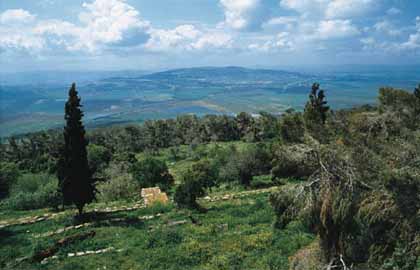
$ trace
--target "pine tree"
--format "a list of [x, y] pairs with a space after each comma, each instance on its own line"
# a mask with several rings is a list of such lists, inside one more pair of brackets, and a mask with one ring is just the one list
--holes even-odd
[[82, 107], [78, 93], [74, 82], [69, 91], [69, 98], [65, 105], [65, 115], [66, 125], [64, 129], [64, 137], [65, 143], [61, 157], [58, 163], [58, 177], [60, 180], [59, 187], [63, 195], [63, 201], [65, 204], [74, 203], [77, 207], [79, 211], [79, 215], [81, 215], [85, 204], [92, 202], [95, 197], [95, 193], [94, 180], [88, 163], [86, 146], [89, 144], [85, 138], [85, 130], [82, 121], [83, 113], [80, 108]]
[[420, 85], [419, 83], [416, 89], [415, 87], [414, 94], [420, 101]]
[[305, 107], [304, 116], [306, 125], [311, 129], [324, 125], [326, 121], [327, 117], [327, 113], [330, 109], [325, 100], [324, 90], [320, 90], [320, 86], [319, 83], [314, 83], [312, 87], [311, 92], [309, 96], [309, 100]]
[[415, 88], [414, 93], [414, 94], [416, 98], [416, 103], [415, 103], [416, 108], [415, 109], [416, 117], [419, 117], [420, 113], [420, 84], [417, 84], [419, 85]]

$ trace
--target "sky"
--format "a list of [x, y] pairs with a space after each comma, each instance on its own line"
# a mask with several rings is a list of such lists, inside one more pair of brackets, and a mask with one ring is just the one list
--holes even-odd
[[122, 70], [126, 69], [151, 70], [198, 66], [243, 66], [254, 67], [311, 66], [354, 64], [406, 65], [420, 64], [420, 0], [0, 0], [0, 72], [11, 72], [41, 70]]

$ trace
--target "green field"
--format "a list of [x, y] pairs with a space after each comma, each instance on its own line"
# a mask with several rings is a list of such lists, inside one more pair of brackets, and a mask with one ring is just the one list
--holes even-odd
[[[94, 204], [90, 206], [88, 212], [95, 208], [99, 211], [86, 221], [76, 221], [73, 216], [74, 212], [69, 210], [59, 217], [29, 225], [17, 225], [8, 227], [1, 230], [0, 264], [3, 269], [288, 269], [288, 258], [300, 249], [313, 241], [314, 236], [305, 232], [299, 224], [291, 223], [285, 230], [279, 231], [273, 229], [274, 213], [267, 200], [270, 192], [264, 192], [260, 194], [248, 194], [242, 191], [242, 197], [212, 202], [202, 199], [201, 204], [208, 210], [205, 214], [176, 209], [171, 203], [165, 206], [159, 205], [150, 208], [112, 213], [103, 213], [104, 204]], [[38, 251], [48, 248], [64, 237], [90, 231], [95, 231], [95, 236], [60, 248], [53, 259], [39, 263], [29, 259], [19, 263], [15, 260], [27, 256], [32, 256]], [[91, 226], [70, 230], [51, 236], [38, 237], [39, 234], [55, 231], [71, 225], [83, 224], [83, 222], [94, 222]], [[115, 249], [104, 254], [91, 254], [78, 257], [67, 257], [72, 253], [101, 250], [111, 247]], [[136, 218], [160, 213], [163, 215], [147, 220], [141, 220]], [[20, 215], [31, 216], [49, 212], [45, 211], [27, 212]], [[222, 199], [221, 194], [227, 194], [227, 190], [219, 190], [214, 192], [220, 195], [216, 198]], [[12, 219], [19, 213], [1, 213]], [[190, 216], [198, 223], [192, 224]]]

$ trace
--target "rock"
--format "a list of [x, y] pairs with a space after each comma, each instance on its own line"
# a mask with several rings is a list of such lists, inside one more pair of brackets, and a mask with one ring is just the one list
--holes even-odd
[[173, 221], [168, 223], [168, 226], [175, 226], [184, 224], [188, 222], [187, 220], [182, 220], [178, 221]]
[[167, 194], [161, 191], [159, 187], [154, 187], [152, 188], [143, 188], [141, 191], [141, 195], [144, 200], [146, 206], [149, 206], [157, 202], [164, 203], [162, 204], [167, 204], [169, 200]]

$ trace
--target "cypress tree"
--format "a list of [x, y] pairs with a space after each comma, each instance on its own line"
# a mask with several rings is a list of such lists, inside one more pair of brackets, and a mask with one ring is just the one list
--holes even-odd
[[64, 129], [64, 141], [65, 143], [59, 163], [58, 177], [60, 180], [59, 187], [63, 195], [63, 204], [69, 204], [74, 203], [79, 211], [79, 215], [81, 215], [85, 204], [92, 202], [95, 197], [95, 191], [94, 180], [88, 163], [86, 146], [89, 144], [85, 137], [85, 130], [82, 121], [83, 114], [75, 83], [73, 83], [69, 91], [69, 95], [68, 100], [65, 105], [65, 115], [66, 125]]

